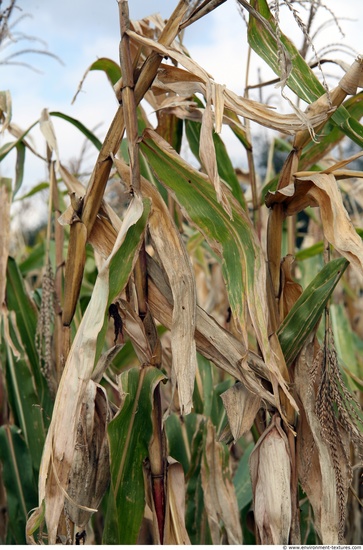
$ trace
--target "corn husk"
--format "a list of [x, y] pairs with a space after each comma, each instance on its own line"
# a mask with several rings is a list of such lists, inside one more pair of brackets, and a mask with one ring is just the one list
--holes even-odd
[[250, 457], [250, 468], [253, 492], [254, 514], [260, 544], [277, 544], [284, 545], [288, 544], [291, 524], [291, 463], [287, 436], [281, 427], [281, 420], [276, 414], [267, 429], [258, 441]]

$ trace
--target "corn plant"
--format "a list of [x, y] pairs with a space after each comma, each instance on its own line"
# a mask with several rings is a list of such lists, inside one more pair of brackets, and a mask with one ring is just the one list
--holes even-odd
[[[156, 15], [137, 22], [130, 20], [126, 0], [118, 0], [121, 36], [119, 61], [98, 58], [86, 71], [103, 70], [114, 89], [119, 105], [103, 143], [80, 122], [63, 113], [43, 111], [40, 119], [23, 132], [11, 120], [11, 92], [1, 92], [2, 127], [13, 138], [0, 149], [0, 159], [16, 150], [16, 179], [0, 178], [1, 405], [0, 456], [2, 466], [0, 496], [8, 517], [1, 518], [0, 535], [2, 543], [191, 544], [318, 544], [359, 543], [361, 536], [359, 473], [362, 436], [362, 329], [360, 295], [362, 286], [363, 250], [359, 217], [362, 206], [359, 188], [360, 172], [346, 167], [362, 154], [332, 160], [334, 149], [344, 138], [359, 147], [363, 145], [362, 109], [363, 60], [358, 56], [333, 90], [305, 62], [309, 33], [291, 2], [286, 3], [306, 35], [302, 52], [280, 31], [278, 3], [270, 8], [265, 0], [237, 1], [247, 18], [248, 45], [273, 69], [282, 88], [309, 105], [304, 111], [290, 100], [293, 112], [284, 115], [218, 84], [189, 54], [182, 40], [182, 31], [225, 1], [188, 2], [180, 0], [166, 22]], [[46, 141], [49, 197], [48, 221], [36, 246], [11, 251], [10, 207], [21, 187], [29, 133], [38, 123]], [[99, 153], [87, 183], [67, 168], [59, 154], [52, 118], [67, 119]], [[257, 176], [249, 120], [280, 133], [270, 147], [286, 150], [286, 159], [278, 174], [269, 170], [263, 184]], [[249, 161], [242, 186], [220, 134], [223, 124], [231, 127]], [[157, 113], [157, 123], [153, 126], [146, 115], [145, 102]], [[44, 185], [27, 193], [35, 195]], [[312, 19], [317, 7], [311, 2]]]

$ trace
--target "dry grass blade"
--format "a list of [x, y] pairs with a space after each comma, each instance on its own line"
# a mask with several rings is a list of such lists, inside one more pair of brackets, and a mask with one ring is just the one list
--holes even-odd
[[[172, 382], [174, 390], [177, 386], [182, 414], [188, 414], [192, 406], [192, 398], [196, 368], [196, 351], [194, 338], [196, 311], [196, 293], [194, 275], [190, 260], [178, 230], [175, 225], [164, 201], [156, 189], [146, 179], [141, 178], [141, 193], [152, 200], [152, 209], [149, 219], [149, 229], [152, 240], [169, 280], [173, 298], [173, 311], [171, 329], [171, 343], [173, 360], [172, 373]], [[128, 166], [115, 158], [115, 163], [123, 181], [129, 181], [129, 171]]]

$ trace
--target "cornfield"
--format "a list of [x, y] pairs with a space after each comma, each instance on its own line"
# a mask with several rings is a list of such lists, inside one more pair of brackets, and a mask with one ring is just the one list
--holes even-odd
[[[363, 314], [362, 173], [348, 166], [362, 155], [363, 127], [359, 121], [363, 113], [363, 60], [358, 56], [333, 89], [328, 89], [319, 63], [314, 71], [305, 59], [310, 30], [299, 17], [299, 2], [284, 2], [306, 36], [301, 52], [279, 27], [279, 2], [237, 0], [247, 26], [246, 57], [251, 47], [273, 71], [292, 111], [287, 115], [218, 84], [188, 53], [182, 32], [226, 0], [179, 1], [166, 22], [157, 15], [131, 21], [126, 0], [119, 0], [120, 38], [119, 61], [98, 58], [86, 71], [104, 71], [120, 105], [102, 143], [88, 127], [63, 113], [45, 110], [29, 129], [20, 129], [11, 118], [11, 91], [0, 92], [1, 131], [10, 139], [0, 148], [0, 160], [16, 152], [15, 178], [0, 177], [0, 399], [0, 543], [5, 544], [285, 544], [360, 544], [362, 539], [362, 490], [361, 483], [363, 359]], [[25, 195], [23, 200], [45, 188], [49, 191], [48, 221], [33, 244], [14, 246], [10, 210], [21, 188], [26, 154], [36, 154], [28, 136], [37, 124], [45, 138], [48, 181]], [[99, 150], [97, 160], [87, 183], [69, 169], [59, 155], [53, 117], [62, 117]], [[269, 156], [283, 150], [286, 159], [278, 173], [267, 160], [265, 182], [258, 177], [250, 123], [274, 130]], [[222, 127], [229, 126], [249, 164], [242, 177], [233, 165], [221, 135]], [[318, 2], [310, 1], [310, 21], [314, 18]], [[353, 144], [359, 152], [349, 156], [347, 144]], [[156, 112], [156, 124], [151, 125], [149, 111]]]

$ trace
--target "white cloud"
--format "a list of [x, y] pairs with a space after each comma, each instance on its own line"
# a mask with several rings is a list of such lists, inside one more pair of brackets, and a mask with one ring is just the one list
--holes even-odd
[[[107, 56], [117, 61], [119, 36], [118, 8], [116, 0], [46, 0], [28, 0], [22, 8], [33, 14], [33, 19], [25, 19], [17, 29], [29, 34], [42, 37], [49, 45], [50, 50], [63, 58], [67, 65], [63, 67], [53, 60], [34, 56], [28, 58], [45, 71], [42, 76], [23, 69], [1, 67], [2, 77], [1, 89], [10, 89], [13, 95], [14, 107], [14, 121], [25, 127], [38, 118], [43, 107], [66, 113], [78, 119], [90, 129], [103, 122], [102, 128], [97, 130], [97, 136], [104, 137], [117, 106], [112, 90], [104, 75], [97, 72], [90, 73], [75, 105], [69, 104], [86, 69], [98, 57]], [[225, 84], [238, 93], [244, 92], [247, 51], [246, 29], [235, 2], [229, 0], [211, 14], [186, 31], [185, 42], [192, 56], [213, 75], [216, 81]], [[59, 120], [54, 120], [62, 159], [77, 156], [83, 141], [82, 135], [70, 125]], [[168, 16], [176, 5], [177, 0], [131, 0], [129, 4], [131, 17], [137, 18], [161, 10], [163, 17]], [[329, 0], [329, 7], [344, 16], [348, 10], [359, 20], [363, 20], [363, 5], [361, 0], [350, 0], [344, 3], [339, 0]], [[26, 166], [25, 186], [30, 187], [45, 176], [45, 169], [38, 160], [29, 155]], [[341, 23], [347, 31], [346, 42], [360, 49], [360, 24], [345, 21]], [[341, 41], [340, 33], [329, 26], [319, 37], [329, 42]], [[240, 154], [240, 145], [228, 136], [228, 131], [225, 136], [234, 159]], [[295, 23], [284, 24], [283, 30], [294, 39], [299, 34]], [[40, 151], [44, 151], [44, 140], [36, 129], [33, 134]], [[13, 173], [13, 160], [3, 164], [1, 174]], [[254, 62], [249, 82], [257, 82], [256, 63]], [[263, 62], [259, 61], [259, 66], [264, 66]]]

